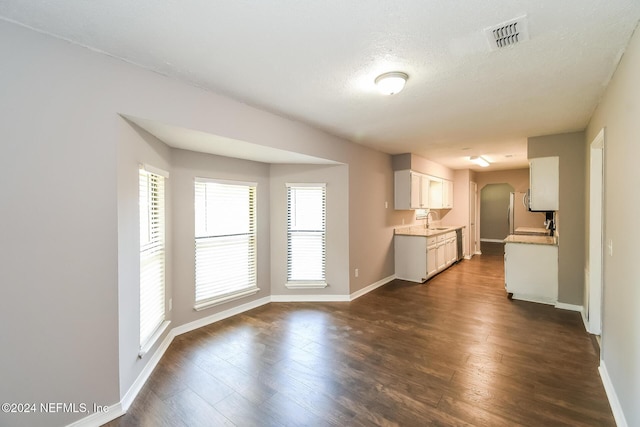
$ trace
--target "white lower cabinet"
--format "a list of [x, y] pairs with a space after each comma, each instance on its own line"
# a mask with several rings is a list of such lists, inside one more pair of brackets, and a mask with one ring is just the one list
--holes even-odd
[[457, 240], [455, 232], [445, 234], [445, 260], [447, 266], [451, 265], [456, 262], [457, 256]]
[[416, 282], [423, 282], [427, 277], [427, 237], [399, 235], [394, 236], [395, 260], [395, 272], [398, 279]]
[[399, 279], [416, 282], [423, 282], [443, 270], [447, 268], [455, 262], [457, 257], [457, 237], [455, 231], [435, 236], [395, 235], [394, 239], [395, 255], [395, 275]]
[[447, 267], [446, 250], [446, 242], [445, 235], [437, 236], [437, 271], [442, 271]]
[[426, 267], [427, 269], [427, 273], [426, 278], [430, 277], [434, 275], [438, 272], [437, 255], [437, 237], [428, 237], [427, 240], [427, 263]]
[[550, 304], [557, 303], [558, 287], [558, 246], [552, 245], [517, 243], [505, 243], [505, 284], [506, 290], [515, 299]]

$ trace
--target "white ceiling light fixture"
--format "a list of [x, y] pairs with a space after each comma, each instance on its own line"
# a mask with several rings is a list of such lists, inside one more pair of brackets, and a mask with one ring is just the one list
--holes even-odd
[[481, 156], [472, 156], [468, 159], [474, 163], [482, 167], [488, 167], [490, 164], [491, 163]]
[[391, 95], [396, 94], [403, 90], [404, 87], [409, 76], [406, 73], [394, 71], [395, 72], [390, 72], [379, 75], [375, 80], [375, 84], [380, 92], [385, 95]]

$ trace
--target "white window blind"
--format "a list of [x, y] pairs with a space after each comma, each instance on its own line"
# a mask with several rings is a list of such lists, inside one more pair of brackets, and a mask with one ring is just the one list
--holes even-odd
[[326, 262], [326, 184], [287, 184], [288, 218], [287, 251], [287, 284], [322, 284], [326, 282], [325, 272]]
[[165, 319], [165, 224], [164, 177], [140, 168], [139, 175], [139, 206], [140, 228], [140, 348], [144, 347]]
[[256, 277], [256, 185], [251, 183], [238, 183], [218, 182], [197, 179], [195, 183], [195, 293], [196, 309], [204, 308], [214, 304], [257, 292]]

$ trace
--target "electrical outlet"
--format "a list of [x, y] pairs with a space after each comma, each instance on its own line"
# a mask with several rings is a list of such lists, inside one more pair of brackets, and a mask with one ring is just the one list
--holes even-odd
[[389, 202], [385, 201], [385, 209], [388, 209], [388, 203]]
[[357, 267], [355, 270], [355, 276], [356, 278], [359, 277], [359, 270]]
[[609, 255], [612, 256], [613, 256], [613, 244], [612, 239], [609, 239], [608, 246]]
[[169, 311], [173, 310], [172, 309], [172, 298], [170, 298], [169, 301]]

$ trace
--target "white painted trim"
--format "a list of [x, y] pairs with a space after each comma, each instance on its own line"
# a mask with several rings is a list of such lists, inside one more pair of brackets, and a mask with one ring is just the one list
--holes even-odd
[[529, 295], [516, 293], [513, 293], [512, 298], [518, 300], [536, 303], [546, 304], [549, 305], [554, 305], [554, 307], [557, 303], [558, 302], [546, 299], [536, 296]]
[[72, 423], [67, 425], [67, 427], [98, 427], [111, 421], [125, 414], [125, 412], [119, 402], [106, 408], [105, 412], [95, 412], [90, 415]]
[[260, 289], [256, 287], [253, 287], [248, 289], [231, 293], [222, 297], [217, 297], [213, 299], [208, 299], [204, 301], [200, 302], [196, 302], [194, 306], [194, 311], [200, 311], [225, 303], [229, 302], [249, 296], [253, 295], [260, 291]]
[[141, 163], [140, 165], [139, 163], [139, 168], [145, 171], [156, 175], [161, 176], [167, 179], [169, 178], [170, 174], [169, 172], [151, 165], [143, 163]]
[[328, 283], [324, 282], [287, 282], [286, 284], [285, 282], [285, 287], [289, 289], [321, 289], [325, 288], [329, 286]]
[[233, 308], [217, 313], [211, 315], [188, 323], [177, 327], [172, 330], [173, 335], [177, 336], [216, 322], [258, 307], [267, 304], [272, 300], [268, 297], [263, 297], [263, 298], [249, 302]]
[[583, 310], [581, 312], [581, 317], [586, 331], [591, 334], [591, 332], [589, 329], [588, 321], [586, 317], [586, 310], [583, 306]]
[[500, 243], [504, 243], [504, 239], [492, 239], [482, 238], [481, 237], [480, 242]]
[[271, 295], [271, 302], [346, 302], [350, 301], [350, 300], [348, 295], [340, 295], [332, 294], [322, 295], [315, 294], [317, 295]]
[[156, 330], [143, 346], [140, 349], [138, 356], [139, 358], [143, 358], [148, 352], [156, 343], [170, 325], [171, 321], [165, 320]]
[[194, 182], [199, 183], [214, 183], [228, 185], [233, 185], [251, 187], [257, 187], [259, 183], [255, 182], [235, 180], [229, 180], [213, 178], [205, 177], [194, 177]]
[[605, 128], [602, 128], [598, 133], [590, 145], [592, 149], [602, 149], [604, 148], [605, 138]]
[[151, 357], [129, 389], [122, 398], [120, 403], [124, 414], [127, 411], [142, 388], [159, 362], [173, 340], [175, 336], [174, 332], [175, 328], [174, 327], [167, 335], [155, 352], [151, 356]]
[[310, 295], [271, 295], [271, 302], [347, 302], [352, 301], [384, 285], [397, 278], [396, 275], [391, 275], [361, 289], [349, 295], [338, 295], [332, 294], [324, 295], [320, 294]]
[[616, 423], [617, 427], [628, 427], [625, 416], [618, 398], [616, 392], [605, 365], [604, 360], [601, 360], [600, 366], [598, 368], [606, 394], [608, 398]]
[[587, 307], [588, 311], [587, 316], [590, 333], [600, 334], [602, 330], [603, 300], [604, 286], [604, 266], [605, 250], [604, 245], [605, 229], [604, 218], [605, 196], [604, 192], [605, 176], [604, 146], [605, 142], [605, 128], [602, 128], [590, 145], [590, 155], [588, 175], [590, 180], [588, 191], [589, 199], [588, 209], [589, 217], [589, 239], [587, 243], [589, 263], [584, 270], [590, 272], [586, 278], [588, 280], [585, 295], [588, 302]]
[[577, 305], [559, 302], [555, 302], [555, 308], [560, 309], [579, 312], [582, 313], [584, 309], [585, 308], [581, 305]]
[[378, 288], [396, 279], [396, 275], [391, 275], [372, 284], [349, 295], [349, 300], [352, 301]]

